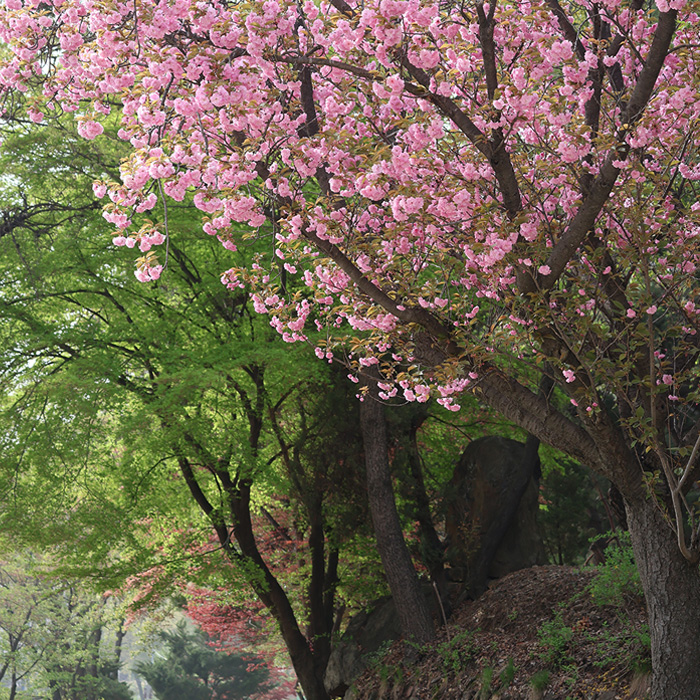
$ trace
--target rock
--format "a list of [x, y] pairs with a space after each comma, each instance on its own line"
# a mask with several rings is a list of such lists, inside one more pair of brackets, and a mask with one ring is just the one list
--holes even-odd
[[327, 666], [324, 680], [325, 686], [331, 697], [342, 697], [355, 679], [367, 668], [372, 659], [382, 647], [400, 637], [400, 629], [394, 603], [390, 596], [377, 601], [369, 611], [363, 611], [352, 617], [345, 632], [333, 649]]
[[490, 565], [488, 575], [490, 579], [500, 578], [511, 572], [525, 568], [546, 563], [546, 558], [537, 523], [537, 515], [539, 508], [539, 478], [531, 477], [525, 490], [510, 526], [506, 531]]
[[452, 478], [447, 498], [446, 530], [450, 539], [448, 555], [452, 563], [462, 570], [466, 593], [475, 599], [485, 590], [490, 580], [520, 569], [544, 563], [544, 551], [537, 527], [539, 460], [535, 452], [522, 443], [506, 438], [491, 436], [472, 441], [464, 452]]

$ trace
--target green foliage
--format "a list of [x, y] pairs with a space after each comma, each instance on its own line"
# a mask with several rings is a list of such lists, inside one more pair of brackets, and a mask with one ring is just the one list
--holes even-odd
[[530, 684], [533, 689], [537, 691], [543, 691], [547, 688], [549, 684], [551, 679], [551, 674], [549, 670], [544, 669], [535, 673], [530, 680]]
[[443, 670], [446, 675], [459, 673], [466, 665], [474, 660], [479, 651], [478, 646], [474, 640], [474, 631], [465, 629], [454, 636], [437, 644], [437, 652], [441, 660]]
[[58, 670], [46, 675], [51, 688], [56, 692], [60, 692], [62, 700], [133, 700], [133, 696], [127, 685], [116, 679], [116, 669], [108, 665], [95, 668], [93, 673], [89, 673], [85, 675], [78, 675], [83, 669], [79, 669], [77, 674], [75, 669]]
[[135, 671], [149, 683], [160, 700], [243, 700], [251, 695], [265, 690], [268, 674], [264, 667], [251, 668], [255, 660], [214, 650], [207, 643], [204, 635], [188, 628], [182, 621], [174, 630], [161, 632], [160, 637], [165, 646], [165, 654], [147, 662], [142, 662], [135, 667]]
[[630, 598], [640, 598], [643, 594], [639, 573], [635, 563], [629, 533], [624, 531], [614, 534], [609, 533], [613, 540], [605, 551], [605, 561], [596, 567], [596, 573], [589, 587], [591, 597], [597, 605], [609, 605], [622, 608]]
[[[346, 601], [376, 595], [380, 568], [375, 546], [371, 547], [358, 443], [355, 393], [341, 373], [316, 359], [306, 346], [282, 344], [267, 319], [252, 312], [245, 290], [229, 291], [222, 285], [218, 272], [255, 253], [255, 242], [243, 253], [226, 252], [217, 240], [204, 235], [189, 203], [168, 205], [170, 232], [167, 267], [158, 283], [141, 284], [134, 278], [130, 251], [116, 249], [91, 188], [93, 178], [117, 177], [122, 146], [107, 137], [89, 146], [68, 128], [18, 128], [2, 143], [0, 196], [16, 215], [0, 242], [0, 340], [4, 349], [0, 361], [1, 414], [5, 428], [0, 437], [0, 496], [3, 500], [0, 527], [20, 544], [53, 545], [61, 550], [65, 572], [90, 578], [103, 588], [114, 588], [138, 575], [145, 604], [171, 593], [176, 578], [205, 583], [213, 575], [247, 603], [250, 583], [260, 583], [260, 569], [241, 558], [234, 573], [211, 538], [213, 519], [231, 526], [230, 505], [220, 479], [225, 469], [233, 483], [251, 483], [250, 508], [254, 519], [265, 510], [284, 524], [284, 541], [296, 546], [270, 546], [264, 554], [302, 616], [312, 557], [305, 556], [311, 522], [320, 508], [328, 548], [345, 548], [338, 567], [342, 576], [354, 564], [339, 591]], [[189, 460], [202, 492], [212, 506], [209, 519], [199, 510], [181, 474], [182, 460]], [[271, 542], [272, 525], [261, 516], [255, 523], [261, 547]]]
[[508, 661], [505, 667], [499, 675], [500, 688], [504, 689], [509, 687], [513, 681], [517, 668], [512, 657], [509, 657]]
[[543, 503], [538, 514], [538, 522], [549, 561], [561, 565], [582, 564], [590, 537], [597, 533], [592, 526], [594, 520], [603, 521], [603, 513], [593, 485], [594, 476], [588, 469], [571, 460], [558, 456], [551, 467], [543, 472], [541, 494]]
[[383, 663], [393, 644], [393, 640], [386, 640], [373, 652], [366, 654], [366, 660], [369, 666], [378, 666]]
[[67, 700], [131, 700], [131, 694], [127, 686], [117, 680], [120, 660], [118, 646], [114, 643], [116, 630], [120, 623], [120, 607], [113, 599], [93, 593], [52, 575], [50, 560], [24, 552], [5, 557], [0, 565], [0, 654], [4, 661], [0, 668], [0, 681], [26, 683], [36, 697], [36, 689], [50, 688], [54, 696]]
[[478, 700], [487, 700], [491, 697], [492, 691], [492, 686], [494, 673], [494, 669], [490, 666], [486, 666], [482, 671], [481, 676], [481, 683], [479, 692], [477, 696]]
[[554, 618], [542, 624], [537, 633], [541, 650], [540, 657], [547, 665], [554, 667], [560, 667], [566, 665], [570, 660], [570, 656], [568, 653], [569, 645], [573, 636], [573, 632], [572, 628], [564, 624], [561, 610], [558, 610], [555, 614]]
[[365, 658], [368, 666], [374, 670], [382, 685], [392, 684], [400, 682], [403, 678], [403, 670], [399, 663], [392, 663], [387, 660], [390, 651], [393, 644], [393, 640], [386, 640], [374, 651], [367, 654]]
[[597, 660], [593, 662], [596, 666], [603, 668], [613, 665], [619, 668], [625, 668], [636, 674], [647, 673], [651, 671], [651, 656], [649, 627], [646, 623], [637, 628], [628, 621], [619, 632], [614, 633], [606, 629], [600, 630], [590, 636], [590, 640], [595, 644]]

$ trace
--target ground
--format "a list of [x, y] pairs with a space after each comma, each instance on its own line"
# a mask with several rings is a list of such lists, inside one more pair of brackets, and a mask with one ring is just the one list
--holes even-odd
[[436, 643], [428, 649], [417, 649], [398, 641], [374, 659], [371, 668], [358, 679], [349, 697], [355, 700], [587, 700], [642, 699], [646, 695], [649, 665], [646, 617], [642, 596], [618, 578], [617, 564], [612, 563], [604, 571], [555, 566], [534, 567], [513, 573], [495, 582], [480, 599], [460, 604], [446, 627], [440, 630]]

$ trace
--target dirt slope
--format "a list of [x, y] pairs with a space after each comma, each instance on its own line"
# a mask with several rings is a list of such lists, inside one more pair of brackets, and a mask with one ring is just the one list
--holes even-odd
[[612, 605], [596, 605], [588, 591], [595, 572], [567, 567], [543, 566], [515, 572], [496, 582], [479, 600], [461, 605], [430, 649], [415, 649], [400, 641], [377, 656], [371, 668], [358, 679], [349, 696], [353, 700], [564, 700], [568, 699], [605, 700], [643, 698], [646, 690], [646, 670], [649, 665], [644, 606], [640, 596], [625, 595]]

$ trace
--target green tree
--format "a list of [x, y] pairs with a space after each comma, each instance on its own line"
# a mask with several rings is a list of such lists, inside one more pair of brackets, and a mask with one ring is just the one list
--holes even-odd
[[[363, 536], [365, 513], [358, 475], [361, 453], [356, 404], [343, 376], [309, 359], [304, 348], [284, 347], [265, 321], [252, 313], [245, 293], [228, 291], [208, 266], [214, 258], [221, 263], [243, 254], [222, 250], [217, 241], [196, 237], [187, 205], [168, 209], [169, 226], [178, 230], [178, 241], [169, 247], [168, 272], [156, 286], [139, 285], [108, 241], [106, 227], [88, 203], [94, 175], [113, 169], [119, 150], [85, 153], [71, 131], [33, 130], [25, 134], [16, 128], [3, 145], [10, 229], [0, 241], [0, 338], [5, 349], [0, 365], [5, 431], [0, 439], [3, 456], [0, 485], [7, 506], [0, 516], [0, 526], [18, 539], [62, 547], [64, 562], [74, 575], [99, 576], [103, 586], [119, 585], [130, 575], [150, 571], [148, 587], [154, 595], [170, 590], [175, 580], [199, 576], [200, 581], [222, 565], [230, 588], [255, 594], [278, 623], [298, 674], [313, 679], [323, 698], [322, 678], [338, 613], [335, 603], [342, 546]], [[52, 208], [34, 209], [36, 199], [74, 203], [72, 214], [64, 216]], [[270, 538], [285, 517], [293, 523], [284, 544], [273, 545]], [[295, 573], [294, 559], [311, 562], [305, 577]]]
[[608, 530], [616, 523], [607, 521], [604, 505], [600, 501], [601, 493], [597, 494], [593, 475], [584, 467], [570, 460], [560, 460], [555, 466], [549, 469], [544, 479], [541, 493], [545, 503], [540, 511], [539, 520], [542, 526], [543, 540], [550, 561], [557, 564], [580, 564], [584, 560], [591, 538]]
[[34, 696], [55, 700], [129, 700], [132, 696], [126, 685], [118, 681], [117, 674], [120, 665], [121, 629], [114, 615], [117, 608], [109, 598], [77, 587], [53, 575], [49, 560], [25, 552], [5, 556], [0, 567], [0, 648], [3, 660], [0, 666], [0, 677], [9, 688], [9, 700], [19, 697], [20, 687], [29, 688]]
[[266, 687], [267, 673], [264, 667], [255, 666], [255, 659], [247, 659], [238, 655], [217, 651], [208, 645], [205, 635], [187, 627], [183, 620], [171, 631], [162, 631], [159, 636], [165, 648], [164, 653], [156, 653], [152, 660], [140, 663], [134, 668], [151, 686], [160, 700], [243, 700], [254, 694], [264, 691]]

